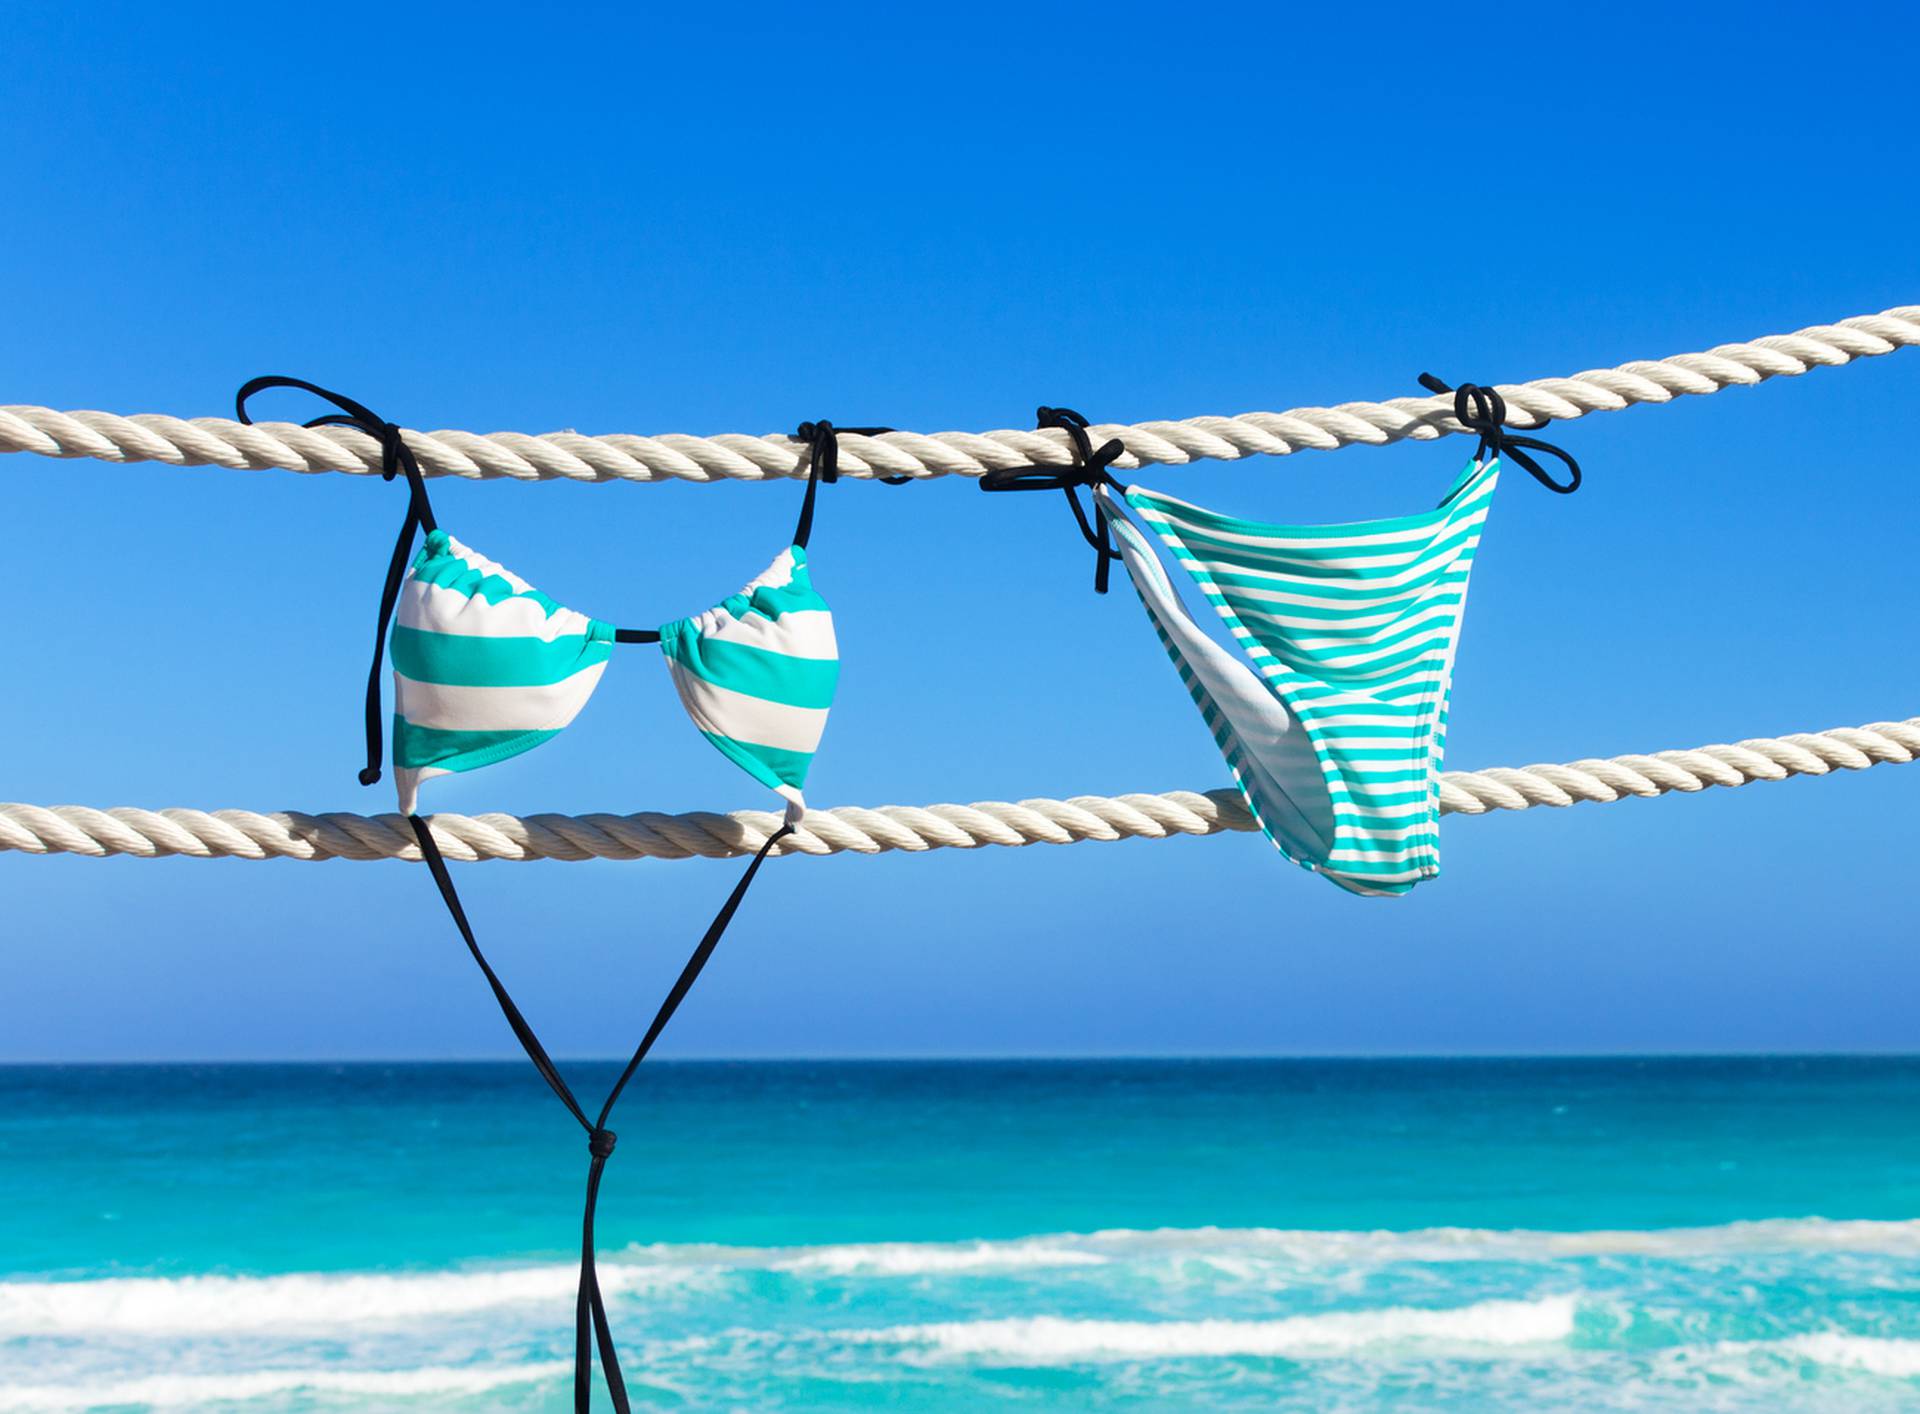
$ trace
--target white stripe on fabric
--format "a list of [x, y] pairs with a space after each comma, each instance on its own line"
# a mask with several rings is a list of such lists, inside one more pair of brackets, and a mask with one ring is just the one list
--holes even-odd
[[[1367, 623], [1344, 620], [1287, 624], [1296, 631], [1290, 638], [1296, 648], [1316, 651], [1346, 647], [1368, 647], [1378, 635], [1366, 633], [1312, 634], [1315, 629], [1324, 630], [1337, 624], [1342, 629], [1371, 629], [1391, 632], [1397, 635], [1408, 635], [1410, 630], [1431, 624], [1451, 632], [1457, 606], [1446, 604], [1431, 604], [1399, 615], [1383, 617], [1379, 622]], [[1252, 617], [1236, 606], [1242, 617]]]
[[420, 682], [395, 671], [396, 707], [402, 717], [416, 726], [456, 731], [519, 731], [556, 730], [570, 723], [591, 695], [606, 665], [603, 661], [588, 665], [558, 683], [540, 686], [458, 686]]
[[793, 657], [817, 660], [835, 660], [839, 657], [831, 612], [826, 610], [800, 610], [783, 613], [777, 620], [757, 613], [738, 618], [716, 607], [693, 618], [703, 639], [743, 644]]
[[[1457, 562], [1477, 549], [1480, 537], [1476, 534], [1445, 550], [1436, 552], [1393, 573], [1369, 574], [1363, 587], [1372, 592], [1333, 602], [1337, 606], [1365, 607], [1382, 602], [1419, 596], [1433, 586], [1420, 582], [1432, 575], [1434, 585], [1447, 584], [1459, 568]], [[1258, 597], [1262, 588], [1307, 595], [1317, 586], [1324, 585], [1335, 576], [1299, 574], [1269, 568], [1261, 569], [1214, 560], [1198, 560], [1211, 572], [1246, 577], [1257, 576], [1266, 582], [1263, 586], [1222, 585], [1220, 593]], [[1177, 530], [1168, 529], [1161, 532], [1170, 549], [1178, 547]], [[1176, 558], [1188, 561], [1176, 548]]]
[[498, 562], [471, 548], [449, 533], [447, 538], [448, 548], [452, 555], [467, 562], [469, 567], [486, 575], [502, 577], [520, 594], [536, 593], [531, 584]]
[[397, 604], [396, 621], [407, 628], [471, 637], [531, 637], [550, 642], [565, 635], [586, 633], [593, 620], [579, 612], [561, 607], [550, 616], [535, 599], [512, 596], [491, 604], [483, 597], [407, 579]]
[[685, 709], [701, 729], [745, 743], [804, 753], [816, 751], [828, 717], [828, 710], [794, 707], [717, 686], [686, 671], [676, 661], [665, 658]]
[[747, 583], [739, 592], [749, 596], [757, 589], [786, 587], [792, 583], [794, 567], [792, 547], [788, 547], [777, 555], [766, 571]]

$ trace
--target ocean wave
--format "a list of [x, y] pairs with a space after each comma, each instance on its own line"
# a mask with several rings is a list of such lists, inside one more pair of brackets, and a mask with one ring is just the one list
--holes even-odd
[[1757, 1343], [1749, 1349], [1775, 1352], [1792, 1359], [1830, 1367], [1898, 1379], [1920, 1378], [1920, 1340], [1872, 1337], [1835, 1332], [1822, 1332], [1795, 1336], [1774, 1342]]
[[[1396, 1232], [1210, 1228], [1105, 1231], [965, 1242], [882, 1242], [779, 1247], [680, 1244], [637, 1246], [603, 1256], [600, 1279], [610, 1294], [711, 1294], [739, 1277], [777, 1276], [794, 1282], [988, 1278], [997, 1274], [1039, 1277], [1053, 1270], [1074, 1281], [1109, 1268], [1160, 1282], [1224, 1281], [1287, 1287], [1394, 1266], [1495, 1263], [1548, 1266], [1569, 1261], [1622, 1258], [1682, 1262], [1803, 1255], [1920, 1256], [1920, 1221], [1845, 1221], [1810, 1218], [1763, 1220], [1685, 1229], [1566, 1231], [1439, 1228]], [[106, 1332], [211, 1334], [278, 1328], [309, 1330], [393, 1324], [571, 1299], [578, 1272], [571, 1262], [390, 1273], [361, 1272], [0, 1280], [0, 1336]]]
[[[577, 1265], [548, 1265], [423, 1273], [301, 1273], [262, 1277], [204, 1276], [56, 1281], [0, 1282], [0, 1335], [134, 1333], [214, 1334], [279, 1328], [316, 1329], [387, 1324], [472, 1313], [525, 1304], [570, 1302], [577, 1291]], [[608, 1293], [696, 1285], [698, 1273], [658, 1266], [608, 1264], [600, 1267], [601, 1286]]]
[[1519, 1229], [1437, 1228], [1396, 1231], [1243, 1228], [1115, 1229], [961, 1243], [891, 1242], [784, 1248], [641, 1246], [628, 1249], [629, 1259], [684, 1265], [713, 1264], [734, 1268], [850, 1276], [910, 1276], [1092, 1266], [1163, 1258], [1201, 1260], [1233, 1273], [1252, 1274], [1259, 1262], [1283, 1262], [1303, 1268], [1354, 1269], [1402, 1263], [1541, 1262], [1610, 1257], [1691, 1260], [1747, 1256], [1847, 1253], [1920, 1257], [1920, 1220], [1834, 1220], [1813, 1217], [1735, 1222], [1718, 1226], [1668, 1229], [1560, 1231]]
[[1138, 1321], [1075, 1319], [1049, 1316], [910, 1325], [874, 1330], [834, 1332], [835, 1338], [851, 1343], [918, 1347], [937, 1356], [1023, 1364], [1059, 1364], [1098, 1361], [1241, 1357], [1309, 1357], [1348, 1354], [1365, 1348], [1408, 1343], [1438, 1343], [1481, 1347], [1534, 1346], [1564, 1341], [1573, 1334], [1576, 1302], [1570, 1295], [1526, 1301], [1489, 1301], [1451, 1309], [1390, 1308], [1262, 1320]]
[[1304, 1268], [1349, 1269], [1403, 1263], [1546, 1262], [1595, 1257], [1692, 1260], [1747, 1256], [1847, 1253], [1920, 1257], [1920, 1220], [1840, 1220], [1797, 1218], [1735, 1222], [1718, 1226], [1668, 1229], [1559, 1231], [1531, 1229], [1432, 1228], [1401, 1231], [1242, 1228], [1116, 1229], [962, 1243], [896, 1242], [767, 1249], [654, 1246], [628, 1249], [631, 1257], [670, 1263], [715, 1262], [730, 1266], [847, 1275], [906, 1276], [1029, 1268], [1090, 1266], [1155, 1258], [1198, 1259], [1250, 1271], [1249, 1263], [1281, 1261]]
[[771, 1269], [791, 1273], [818, 1273], [839, 1276], [907, 1276], [1104, 1265], [1116, 1259], [1111, 1255], [1072, 1244], [1073, 1238], [1061, 1239], [1030, 1239], [949, 1244], [899, 1242], [829, 1246], [797, 1250], [793, 1255], [773, 1258], [768, 1264]]
[[283, 1394], [322, 1395], [399, 1396], [484, 1394], [499, 1389], [558, 1378], [571, 1372], [569, 1364], [556, 1361], [501, 1367], [429, 1367], [384, 1371], [312, 1370], [272, 1370], [223, 1373], [150, 1375], [108, 1383], [81, 1385], [10, 1386], [0, 1390], [0, 1410], [45, 1411], [127, 1406], [196, 1407], [219, 1402], [260, 1399]]
[[1642, 1230], [1608, 1229], [1561, 1231], [1536, 1229], [1431, 1228], [1400, 1231], [1229, 1228], [1105, 1230], [1070, 1239], [1087, 1250], [1118, 1258], [1163, 1254], [1285, 1260], [1309, 1267], [1367, 1267], [1398, 1263], [1545, 1262], [1594, 1257], [1642, 1257], [1654, 1259], [1691, 1260], [1744, 1256], [1847, 1253], [1920, 1257], [1920, 1220], [1834, 1220], [1812, 1217], [1741, 1221], [1716, 1226]]

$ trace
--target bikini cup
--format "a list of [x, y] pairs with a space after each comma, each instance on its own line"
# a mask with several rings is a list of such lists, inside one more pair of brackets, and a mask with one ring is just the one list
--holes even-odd
[[[400, 809], [414, 814], [420, 784], [429, 778], [488, 766], [544, 744], [572, 722], [598, 684], [620, 633], [613, 625], [566, 608], [439, 528], [429, 533], [399, 594], [390, 645], [395, 693], [392, 749]], [[673, 621], [652, 634], [624, 634], [631, 642], [657, 638], [683, 707], [698, 730], [727, 758], [786, 800], [790, 820], [805, 810], [802, 789], [822, 735], [838, 678], [838, 658], [830, 608], [813, 587], [803, 546], [784, 549], [764, 573], [708, 611]]]

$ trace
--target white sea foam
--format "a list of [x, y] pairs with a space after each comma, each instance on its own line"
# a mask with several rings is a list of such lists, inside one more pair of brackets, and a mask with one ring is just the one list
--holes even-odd
[[1031, 1239], [1027, 1240], [954, 1244], [908, 1243], [853, 1244], [805, 1249], [770, 1261], [772, 1269], [789, 1272], [837, 1275], [904, 1276], [1104, 1265], [1114, 1258], [1086, 1247], [1070, 1245], [1072, 1240]]
[[1118, 1229], [963, 1243], [898, 1242], [769, 1249], [655, 1246], [630, 1249], [630, 1255], [659, 1262], [836, 1275], [905, 1276], [1078, 1267], [1160, 1258], [1204, 1260], [1226, 1274], [1254, 1276], [1262, 1262], [1283, 1262], [1305, 1268], [1351, 1269], [1397, 1263], [1548, 1262], [1589, 1257], [1635, 1256], [1678, 1260], [1793, 1253], [1839, 1253], [1920, 1256], [1920, 1220], [1850, 1221], [1805, 1218], [1751, 1221], [1701, 1228], [1569, 1231], [1438, 1228], [1403, 1231], [1355, 1231], [1246, 1228]]
[[[1809, 1218], [1744, 1222], [1711, 1227], [1649, 1231], [1554, 1231], [1441, 1228], [1399, 1232], [1212, 1228], [1108, 1231], [954, 1243], [862, 1243], [780, 1248], [674, 1245], [634, 1247], [602, 1258], [601, 1281], [609, 1293], [715, 1291], [741, 1274], [773, 1273], [801, 1283], [818, 1280], [974, 1279], [999, 1273], [1096, 1277], [1102, 1268], [1135, 1269], [1160, 1280], [1189, 1281], [1200, 1267], [1214, 1280], [1273, 1284], [1323, 1280], [1397, 1264], [1554, 1263], [1595, 1257], [1715, 1262], [1746, 1257], [1847, 1254], [1920, 1258], [1920, 1221], [1837, 1221]], [[0, 1281], [0, 1336], [114, 1332], [210, 1334], [280, 1328], [311, 1331], [398, 1324], [571, 1299], [577, 1274], [572, 1262], [404, 1273], [296, 1273], [262, 1277], [208, 1276]]]
[[218, 1402], [259, 1399], [284, 1394], [376, 1396], [466, 1395], [553, 1379], [570, 1373], [571, 1366], [561, 1362], [542, 1362], [506, 1367], [429, 1367], [384, 1371], [310, 1370], [276, 1370], [199, 1374], [160, 1374], [103, 1384], [12, 1386], [0, 1390], [0, 1410], [54, 1411], [121, 1406], [198, 1407]]
[[[1833, 1329], [1759, 1340], [1728, 1340], [1683, 1344], [1641, 1351], [1587, 1352], [1591, 1369], [1613, 1371], [1609, 1377], [1618, 1389], [1636, 1386], [1649, 1390], [1696, 1390], [1709, 1386], [1780, 1392], [1844, 1387], [1858, 1380], [1920, 1381], [1920, 1340], [1862, 1335]], [[1901, 1407], [1911, 1407], [1910, 1395]], [[1827, 1407], [1843, 1407], [1836, 1400]]]
[[[551, 1265], [427, 1273], [301, 1273], [264, 1277], [196, 1276], [173, 1278], [112, 1278], [84, 1281], [0, 1282], [0, 1335], [121, 1332], [207, 1334], [281, 1328], [306, 1330], [401, 1323], [534, 1303], [571, 1302], [579, 1274], [574, 1265]], [[694, 1273], [664, 1268], [611, 1264], [600, 1267], [601, 1288], [612, 1293], [692, 1280]]]
[[1219, 1228], [1100, 1231], [1070, 1240], [1115, 1258], [1154, 1254], [1285, 1260], [1309, 1267], [1350, 1268], [1399, 1263], [1498, 1262], [1548, 1262], [1589, 1257], [1639, 1256], [1656, 1259], [1687, 1260], [1751, 1255], [1842, 1252], [1906, 1256], [1920, 1255], [1920, 1220], [1873, 1221], [1802, 1218], [1749, 1221], [1697, 1228], [1562, 1231], [1517, 1229], [1435, 1228], [1404, 1231], [1367, 1231]]
[[1575, 1299], [1569, 1295], [1526, 1301], [1491, 1301], [1450, 1309], [1390, 1308], [1265, 1320], [1133, 1321], [1064, 1318], [1049, 1316], [910, 1325], [875, 1330], [835, 1332], [837, 1338], [853, 1343], [920, 1347], [933, 1355], [987, 1362], [1043, 1365], [1088, 1362], [1214, 1357], [1278, 1357], [1307, 1358], [1345, 1355], [1364, 1348], [1414, 1343], [1482, 1347], [1533, 1346], [1564, 1341], [1574, 1331]]
[[1869, 1337], [1833, 1332], [1823, 1332], [1792, 1337], [1776, 1343], [1776, 1348], [1788, 1355], [1823, 1365], [1901, 1379], [1920, 1377], [1920, 1340]]

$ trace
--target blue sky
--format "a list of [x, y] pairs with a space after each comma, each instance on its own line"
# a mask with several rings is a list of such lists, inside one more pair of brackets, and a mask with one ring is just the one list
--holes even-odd
[[[0, 264], [10, 296], [0, 401], [219, 415], [248, 375], [287, 371], [347, 390], [403, 424], [478, 430], [766, 431], [815, 417], [926, 429], [1025, 426], [1041, 401], [1121, 422], [1413, 394], [1417, 373], [1507, 382], [1677, 352], [1920, 300], [1920, 200], [1910, 96], [1884, 63], [1920, 37], [1908, 8], [1855, 6], [1808, 27], [1783, 8], [1553, 10], [995, 9], [419, 10], [340, 4], [322, 27], [258, 8], [20, 7], [10, 12]], [[1839, 778], [1445, 824], [1446, 876], [1401, 902], [1354, 900], [1284, 864], [1257, 836], [772, 864], [662, 1055], [1906, 1049], [1920, 1045], [1912, 874], [1920, 769]], [[1456, 674], [1450, 766], [1556, 762], [1920, 713], [1912, 607], [1919, 352], [1834, 371], [1562, 426], [1589, 488], [1564, 500], [1511, 480], [1491, 516]], [[0, 531], [15, 586], [0, 799], [383, 811], [392, 795], [355, 784], [366, 644], [402, 495], [374, 480], [6, 457]], [[813, 552], [839, 621], [846, 674], [809, 795], [819, 805], [1214, 787], [1226, 773], [1129, 594], [1091, 595], [1087, 556], [1055, 498], [985, 496], [957, 478], [900, 488], [847, 483], [824, 494]], [[513, 1044], [417, 867], [0, 857], [6, 914], [0, 1058], [507, 1056]], [[798, 487], [439, 483], [440, 519], [568, 604], [620, 622], [653, 623], [708, 604], [762, 567], [790, 528]], [[458, 875], [489, 950], [557, 1054], [623, 1052], [741, 866], [707, 863], [476, 865]], [[658, 665], [634, 650], [558, 743], [429, 792], [430, 808], [570, 811], [758, 807], [763, 797], [690, 733]], [[1468, 451], [1461, 441], [1154, 471], [1147, 484], [1254, 518], [1349, 519], [1430, 505]]]

